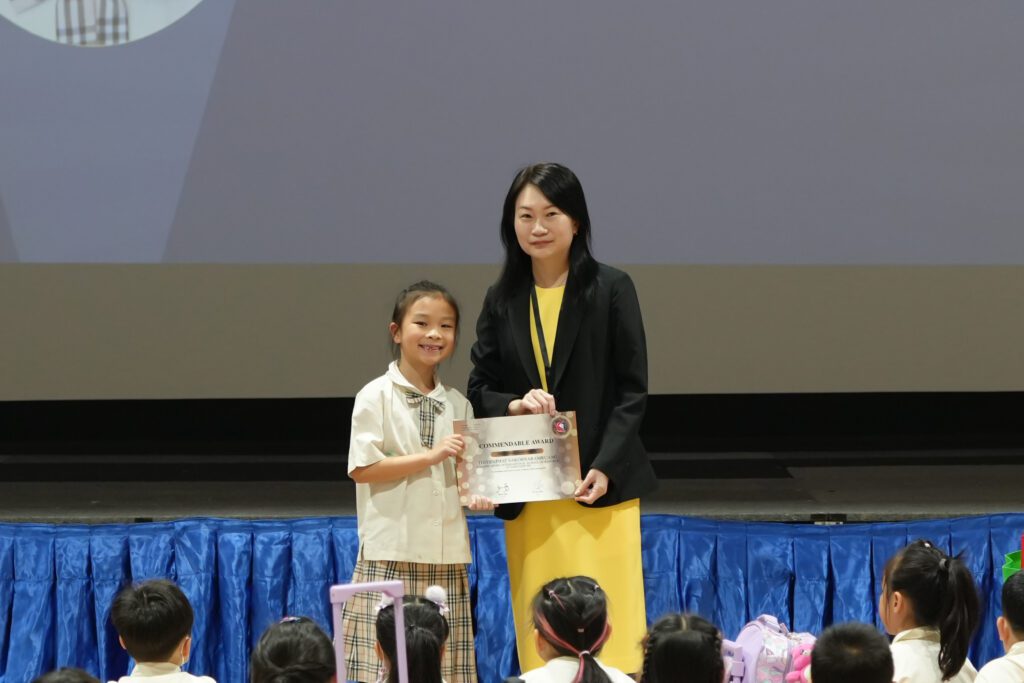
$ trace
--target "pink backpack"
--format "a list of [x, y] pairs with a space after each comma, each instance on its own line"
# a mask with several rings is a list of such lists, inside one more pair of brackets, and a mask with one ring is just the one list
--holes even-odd
[[[726, 663], [726, 683], [783, 683], [802, 680], [801, 675], [808, 661], [808, 654], [816, 639], [810, 633], [792, 633], [772, 615], [762, 615], [742, 628], [734, 644], [727, 641], [722, 653]], [[742, 678], [735, 678], [737, 670]], [[742, 661], [742, 669], [737, 665]]]

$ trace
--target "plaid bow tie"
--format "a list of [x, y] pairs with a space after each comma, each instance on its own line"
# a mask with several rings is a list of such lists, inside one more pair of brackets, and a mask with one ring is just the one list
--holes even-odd
[[434, 444], [434, 432], [436, 416], [444, 414], [446, 402], [429, 397], [417, 392], [407, 391], [406, 396], [407, 403], [411, 406], [419, 405], [419, 417], [421, 442], [427, 448], [432, 448]]

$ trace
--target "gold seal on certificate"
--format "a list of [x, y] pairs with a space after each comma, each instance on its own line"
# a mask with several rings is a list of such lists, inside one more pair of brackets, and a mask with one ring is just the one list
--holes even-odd
[[554, 415], [542, 414], [454, 421], [455, 431], [465, 438], [465, 451], [456, 464], [461, 505], [468, 505], [470, 495], [486, 496], [496, 503], [529, 502], [572, 498], [581, 480], [575, 412], [569, 411]]

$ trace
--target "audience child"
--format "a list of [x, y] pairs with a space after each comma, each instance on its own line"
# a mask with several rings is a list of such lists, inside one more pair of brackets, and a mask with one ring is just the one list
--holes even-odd
[[1018, 572], [1007, 579], [1002, 588], [1002, 614], [997, 620], [997, 631], [1006, 651], [1006, 655], [990, 662], [980, 670], [975, 683], [1024, 683], [1024, 572]]
[[597, 657], [611, 633], [611, 626], [607, 617], [607, 599], [604, 592], [593, 579], [583, 576], [556, 579], [544, 585], [534, 599], [532, 608], [537, 653], [545, 663], [542, 667], [521, 674], [525, 683], [634, 683], [632, 678], [619, 670], [602, 664]]
[[34, 679], [32, 683], [99, 683], [98, 679], [82, 669], [70, 667], [66, 667], [49, 672]]
[[669, 614], [661, 618], [651, 626], [642, 643], [644, 653], [641, 683], [721, 683], [724, 675], [724, 665], [722, 657], [722, 635], [714, 625], [697, 615]]
[[[450, 630], [447, 616], [449, 612], [444, 589], [439, 586], [429, 586], [424, 597], [406, 595], [403, 600], [403, 612], [408, 680], [418, 683], [443, 683], [442, 672], [442, 662]], [[390, 598], [386, 597], [382, 600], [376, 619], [376, 642], [374, 647], [381, 664], [381, 670], [377, 679], [382, 683], [399, 683], [394, 605]]]
[[927, 540], [918, 540], [901, 550], [886, 563], [879, 603], [879, 613], [888, 633], [895, 635], [891, 645], [896, 683], [937, 683], [944, 681], [967, 683], [974, 681], [977, 673], [967, 656], [970, 643], [979, 621], [979, 602], [973, 578], [964, 563], [957, 557], [950, 557]]
[[[471, 559], [468, 530], [462, 505], [481, 510], [495, 507], [489, 500], [473, 494], [461, 500], [457, 483], [455, 458], [464, 452], [464, 439], [453, 431], [453, 420], [473, 418], [472, 406], [460, 392], [443, 384], [437, 375], [438, 366], [454, 352], [460, 313], [453, 297], [442, 286], [422, 280], [403, 290], [396, 300], [389, 329], [397, 359], [384, 374], [363, 387], [354, 400], [347, 473], [356, 483], [356, 503], [360, 549], [352, 579], [356, 583], [402, 579], [409, 594], [422, 594], [431, 583], [442, 584], [450, 600], [452, 615], [452, 646], [445, 655], [444, 670], [448, 683], [477, 683], [467, 566]], [[346, 603], [343, 611], [347, 675], [355, 681], [374, 681], [380, 663], [373, 652], [376, 596], [361, 592]]]
[[126, 587], [117, 594], [111, 607], [111, 620], [119, 635], [121, 645], [137, 663], [131, 674], [120, 678], [118, 683], [141, 683], [147, 679], [160, 676], [159, 683], [214, 683], [213, 678], [196, 676], [182, 671], [181, 667], [188, 661], [192, 642], [191, 637], [194, 615], [189, 601], [177, 585], [165, 579], [156, 579]]
[[336, 659], [333, 645], [330, 639], [314, 621], [305, 617], [287, 617], [265, 630], [250, 657], [250, 683], [333, 683], [336, 679]]
[[814, 683], [892, 683], [894, 674], [893, 658], [888, 640], [872, 626], [853, 622], [829, 626], [816, 642], [811, 653], [810, 680]]

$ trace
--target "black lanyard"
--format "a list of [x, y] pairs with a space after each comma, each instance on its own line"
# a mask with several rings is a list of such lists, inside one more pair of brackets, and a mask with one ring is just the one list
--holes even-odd
[[541, 353], [542, 360], [544, 367], [546, 387], [549, 393], [553, 391], [551, 379], [551, 365], [547, 350], [539, 308], [535, 285], [531, 285], [530, 291], [537, 336]]

